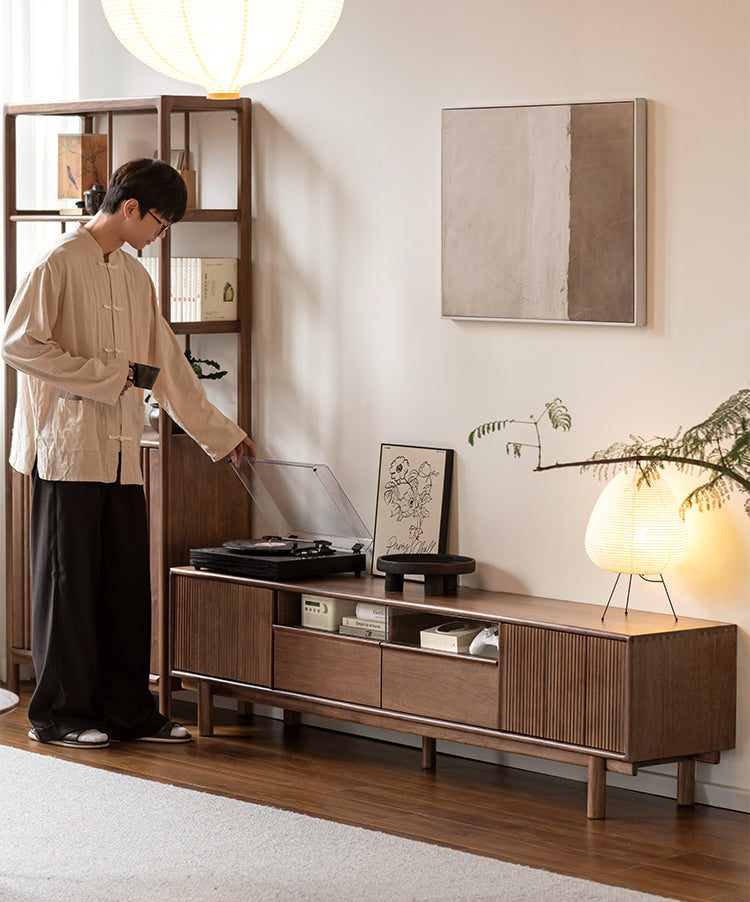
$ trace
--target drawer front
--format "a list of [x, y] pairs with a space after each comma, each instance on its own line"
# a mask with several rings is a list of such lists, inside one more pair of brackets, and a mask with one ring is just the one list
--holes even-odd
[[288, 627], [274, 626], [274, 675], [273, 684], [275, 689], [375, 707], [380, 707], [381, 652], [378, 643]]
[[390, 710], [493, 729], [497, 729], [499, 724], [499, 669], [496, 663], [487, 659], [435, 653], [417, 649], [383, 646], [383, 674], [382, 707]]
[[622, 641], [506, 623], [503, 627], [502, 653], [503, 666], [501, 730], [606, 751], [623, 752], [625, 743], [625, 721], [624, 714], [626, 645]]
[[173, 653], [172, 666], [175, 670], [255, 685], [271, 687], [271, 631], [274, 607], [274, 592], [268, 590], [211, 579], [173, 576], [172, 593]]

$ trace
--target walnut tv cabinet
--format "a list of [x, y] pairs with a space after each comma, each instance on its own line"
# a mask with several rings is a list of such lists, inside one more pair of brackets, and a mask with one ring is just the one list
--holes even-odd
[[[610, 610], [602, 622], [600, 606], [460, 587], [453, 596], [424, 596], [422, 584], [406, 582], [403, 592], [386, 592], [383, 578], [348, 575], [293, 583], [269, 582], [179, 567], [171, 569], [171, 674], [198, 692], [198, 735], [213, 733], [213, 696], [222, 696], [282, 708], [287, 723], [294, 723], [303, 712], [422, 736], [422, 767], [435, 767], [435, 740], [445, 740], [583, 766], [588, 768], [587, 815], [591, 818], [606, 817], [606, 772], [634, 775], [645, 765], [677, 763], [677, 803], [694, 804], [695, 761], [718, 763], [721, 750], [734, 748], [736, 696], [736, 625], [636, 611]], [[302, 593], [387, 605], [387, 640], [374, 640], [301, 627]], [[499, 660], [420, 648], [420, 630], [457, 618], [499, 624]]]

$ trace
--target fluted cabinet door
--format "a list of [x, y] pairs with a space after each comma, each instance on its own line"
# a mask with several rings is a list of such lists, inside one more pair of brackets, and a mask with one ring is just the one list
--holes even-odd
[[271, 651], [275, 593], [269, 590], [227, 582], [173, 577], [172, 600], [173, 670], [238, 682], [263, 686], [271, 686]]
[[626, 642], [564, 631], [513, 624], [503, 624], [503, 673], [501, 693], [501, 730], [577, 746], [619, 752], [624, 750], [625, 657]]

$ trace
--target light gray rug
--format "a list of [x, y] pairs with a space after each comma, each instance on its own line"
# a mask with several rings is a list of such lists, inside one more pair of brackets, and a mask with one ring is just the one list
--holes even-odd
[[498, 902], [563, 902], [652, 902], [659, 897], [597, 884], [315, 818], [112, 773], [48, 756], [0, 746], [0, 898], [5, 902], [68, 899], [77, 902], [278, 902]]

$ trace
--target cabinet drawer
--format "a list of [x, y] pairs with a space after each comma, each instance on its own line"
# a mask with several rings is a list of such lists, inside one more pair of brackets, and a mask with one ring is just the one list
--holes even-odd
[[383, 646], [383, 668], [382, 707], [386, 709], [494, 729], [499, 726], [499, 669], [496, 662], [486, 659], [437, 653], [418, 649]]
[[341, 701], [376, 707], [380, 706], [381, 652], [378, 644], [370, 641], [274, 625], [274, 688]]
[[172, 590], [173, 655], [172, 666], [174, 670], [255, 685], [271, 686], [271, 626], [273, 621], [274, 595], [272, 591], [220, 580], [173, 575]]

